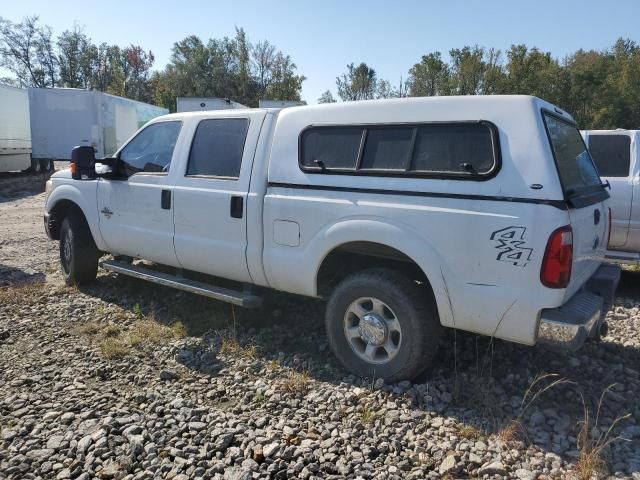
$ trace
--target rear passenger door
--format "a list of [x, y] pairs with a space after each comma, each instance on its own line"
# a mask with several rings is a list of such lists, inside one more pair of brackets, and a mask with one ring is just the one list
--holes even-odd
[[636, 179], [630, 176], [631, 144], [631, 138], [625, 133], [600, 134], [588, 133], [588, 148], [602, 178], [609, 181], [611, 188], [610, 199], [608, 204], [612, 211], [612, 228], [609, 245], [612, 248], [622, 248], [627, 243], [630, 225], [632, 204]]
[[174, 244], [177, 257], [183, 268], [243, 282], [251, 282], [246, 259], [247, 237], [247, 200], [255, 152], [265, 112], [239, 111], [235, 112], [225, 112], [225, 116], [201, 119], [196, 125], [186, 165], [176, 181], [174, 188], [174, 219], [175, 229]]

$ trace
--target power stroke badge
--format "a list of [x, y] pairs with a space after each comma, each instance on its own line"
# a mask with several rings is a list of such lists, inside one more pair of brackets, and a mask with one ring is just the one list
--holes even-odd
[[512, 263], [515, 266], [525, 267], [531, 259], [532, 249], [525, 246], [526, 242], [524, 237], [527, 227], [511, 226], [493, 232], [490, 237], [496, 244], [495, 248], [499, 251], [496, 260]]

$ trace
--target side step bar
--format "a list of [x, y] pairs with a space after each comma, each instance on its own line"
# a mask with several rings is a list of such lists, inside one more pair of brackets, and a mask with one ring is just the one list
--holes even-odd
[[262, 298], [253, 294], [220, 287], [197, 281], [184, 278], [142, 267], [112, 260], [106, 260], [101, 262], [101, 266], [106, 269], [115, 273], [122, 274], [177, 289], [193, 293], [247, 308], [256, 308], [262, 306]]

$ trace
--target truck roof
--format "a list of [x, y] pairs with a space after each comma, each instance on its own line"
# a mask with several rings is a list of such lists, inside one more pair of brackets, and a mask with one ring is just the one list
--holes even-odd
[[[545, 109], [556, 112], [569, 120], [574, 121], [570, 114], [552, 104], [534, 96], [526, 95], [469, 95], [459, 96], [409, 97], [405, 98], [353, 101], [325, 104], [296, 106], [287, 108], [259, 108], [250, 110], [275, 113], [288, 117], [305, 116], [310, 113], [314, 118], [320, 112], [329, 112], [333, 116], [357, 112], [369, 112], [378, 114], [385, 110], [399, 108], [403, 110], [413, 105], [419, 107], [428, 107], [430, 116], [436, 117], [453, 107], [464, 107], [470, 115], [475, 115], [495, 109], [513, 108], [517, 106], [540, 109]], [[212, 118], [229, 115], [230, 110], [207, 110], [209, 111], [187, 112], [170, 114], [163, 117], [176, 119], [187, 118]], [[243, 111], [243, 109], [233, 109], [236, 114]], [[365, 116], [360, 123], [367, 123]]]

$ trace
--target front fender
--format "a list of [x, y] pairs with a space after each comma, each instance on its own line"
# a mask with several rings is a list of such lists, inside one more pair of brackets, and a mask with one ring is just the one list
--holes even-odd
[[45, 211], [50, 214], [57, 204], [62, 201], [69, 201], [78, 206], [83, 213], [88, 224], [97, 247], [101, 250], [106, 250], [106, 245], [100, 233], [97, 204], [97, 180], [90, 180], [74, 181], [70, 180], [69, 183], [64, 183], [56, 186], [51, 193], [45, 204]]

